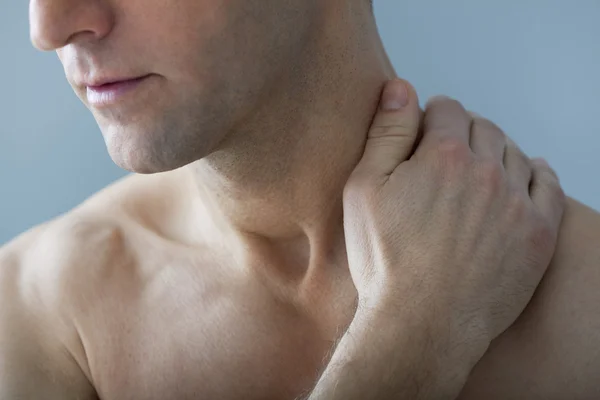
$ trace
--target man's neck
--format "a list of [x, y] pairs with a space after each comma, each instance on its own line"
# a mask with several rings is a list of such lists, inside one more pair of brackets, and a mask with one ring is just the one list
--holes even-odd
[[245, 263], [285, 265], [287, 278], [302, 278], [308, 270], [322, 264], [340, 263], [345, 257], [342, 217], [342, 192], [348, 177], [362, 156], [368, 129], [375, 111], [384, 82], [396, 76], [380, 41], [372, 16], [354, 14], [354, 10], [343, 10], [350, 14], [345, 18], [335, 18], [336, 23], [327, 23], [303, 64], [290, 67], [291, 72], [279, 82], [273, 93], [239, 129], [229, 136], [214, 153], [188, 167], [198, 185], [200, 194], [210, 213], [241, 241]]

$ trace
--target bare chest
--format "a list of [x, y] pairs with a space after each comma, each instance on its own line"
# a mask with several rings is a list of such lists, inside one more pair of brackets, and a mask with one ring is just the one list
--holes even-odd
[[293, 399], [310, 389], [323, 365], [324, 358], [332, 345], [331, 338], [324, 338], [315, 323], [298, 310], [267, 295], [258, 285], [227, 282], [225, 277], [198, 278], [184, 270], [177, 272], [166, 272], [145, 282], [130, 283], [104, 298], [101, 307], [89, 315], [83, 337], [92, 379], [100, 398], [104, 400], [201, 399]]

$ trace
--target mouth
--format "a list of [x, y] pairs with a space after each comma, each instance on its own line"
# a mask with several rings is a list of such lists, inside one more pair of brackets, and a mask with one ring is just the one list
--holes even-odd
[[102, 107], [116, 104], [126, 94], [133, 91], [148, 79], [152, 75], [145, 75], [140, 77], [108, 81], [98, 84], [86, 85], [88, 102], [91, 106], [98, 107]]

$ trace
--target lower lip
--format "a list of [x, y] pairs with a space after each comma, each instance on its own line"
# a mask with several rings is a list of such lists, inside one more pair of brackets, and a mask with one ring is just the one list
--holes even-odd
[[87, 99], [89, 104], [95, 106], [105, 106], [117, 103], [125, 94], [130, 92], [137, 88], [142, 82], [149, 78], [149, 75], [138, 78], [97, 86], [87, 86]]

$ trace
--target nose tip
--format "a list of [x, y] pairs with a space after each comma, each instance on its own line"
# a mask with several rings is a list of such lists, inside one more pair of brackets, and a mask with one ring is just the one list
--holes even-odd
[[29, 4], [30, 39], [34, 47], [40, 50], [45, 51], [53, 50], [52, 42], [57, 42], [56, 35], [53, 31], [52, 27], [45, 26], [46, 20], [42, 14], [40, 2], [36, 0], [31, 0]]
[[47, 22], [46, 21], [36, 17], [35, 13], [30, 13], [30, 40], [34, 47], [42, 51], [51, 51], [61, 47], [63, 47], [59, 44], [63, 42], [58, 32], [56, 32], [56, 28], [52, 26], [46, 26]]
[[31, 0], [29, 9], [30, 27], [30, 39], [34, 47], [44, 51], [56, 50], [76, 41], [84, 38], [91, 40], [99, 40], [109, 34], [112, 29], [113, 21], [110, 7], [102, 0]]

